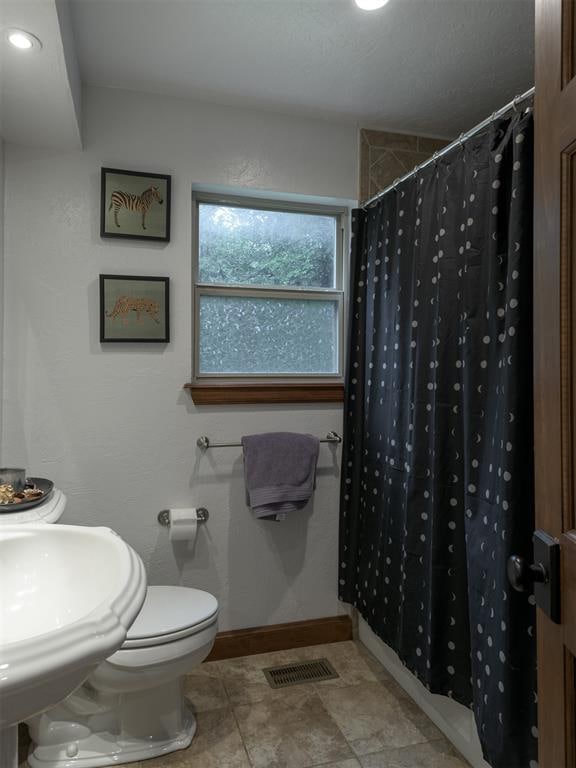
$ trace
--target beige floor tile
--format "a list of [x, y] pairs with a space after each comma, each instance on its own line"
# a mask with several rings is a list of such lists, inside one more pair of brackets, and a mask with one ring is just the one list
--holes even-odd
[[[229, 698], [230, 702], [234, 706], [265, 701], [272, 701], [283, 698], [286, 694], [292, 692], [295, 688], [275, 689], [270, 687], [263, 672], [264, 668], [291, 663], [294, 658], [291, 651], [282, 651], [227, 660], [219, 663], [219, 673]], [[304, 684], [297, 689], [313, 690], [313, 684]]]
[[[423, 711], [406, 693], [400, 686], [396, 686], [400, 689], [402, 695], [400, 697], [396, 696], [399, 708], [408, 719], [426, 736], [427, 740], [432, 741], [438, 740], [444, 738], [443, 734]], [[384, 683], [383, 686], [390, 690], [388, 683]]]
[[221, 679], [228, 679], [236, 677], [249, 684], [257, 684], [261, 683], [263, 678], [262, 669], [273, 666], [283, 664], [286, 660], [286, 654], [292, 652], [288, 651], [278, 651], [276, 652], [266, 653], [224, 660], [216, 663], [218, 668], [218, 674]]
[[470, 768], [468, 763], [456, 752], [448, 742], [443, 740], [397, 749], [387, 750], [360, 758], [362, 768]]
[[324, 707], [319, 697], [314, 691], [298, 688], [280, 698], [238, 707], [234, 710], [243, 740], [254, 768], [302, 768], [352, 758], [353, 754], [340, 731]]
[[392, 680], [392, 677], [386, 669], [370, 651], [370, 650], [359, 641], [354, 641], [358, 652], [375, 677], [380, 680]]
[[234, 716], [231, 710], [219, 710], [200, 713], [197, 717], [198, 725], [196, 734], [189, 748], [185, 750], [179, 750], [163, 757], [145, 761], [146, 768], [251, 768], [250, 763], [242, 742]]
[[405, 700], [412, 701], [410, 696], [403, 687], [398, 684], [391, 676], [389, 679], [384, 679], [381, 681], [386, 688], [399, 700]]
[[205, 675], [211, 677], [220, 677], [220, 665], [224, 662], [218, 661], [214, 661], [212, 662], [204, 662], [199, 666], [195, 668], [195, 672], [200, 672]]
[[214, 670], [206, 671], [200, 667], [191, 674], [186, 677], [185, 684], [185, 694], [195, 713], [219, 709], [228, 707], [229, 703], [225, 688], [221, 679], [213, 675]]
[[418, 708], [416, 714], [405, 700], [399, 700], [387, 689], [384, 683], [376, 682], [344, 688], [323, 688], [319, 694], [326, 708], [336, 722], [357, 755], [362, 755], [383, 750], [387, 748], [397, 748], [424, 742], [431, 738], [431, 723]]
[[313, 767], [315, 768], [361, 768], [361, 766], [357, 759], [351, 758], [346, 760], [333, 763], [323, 763]]
[[346, 641], [335, 643], [318, 645], [295, 649], [285, 652], [290, 660], [306, 660], [327, 658], [334, 667], [339, 676], [338, 678], [321, 682], [314, 684], [319, 686], [344, 687], [365, 682], [374, 682], [378, 679], [361, 654], [355, 642], [351, 641]]

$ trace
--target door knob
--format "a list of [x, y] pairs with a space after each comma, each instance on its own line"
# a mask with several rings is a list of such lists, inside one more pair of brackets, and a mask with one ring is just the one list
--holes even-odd
[[536, 604], [553, 622], [560, 623], [560, 545], [557, 539], [542, 530], [535, 530], [533, 537], [533, 564], [521, 557], [516, 555], [509, 556], [507, 563], [507, 574], [510, 585], [519, 592], [533, 591]]
[[538, 563], [528, 564], [525, 559], [516, 555], [509, 556], [507, 564], [507, 573], [509, 582], [516, 591], [523, 592], [529, 590], [535, 582], [543, 584], [548, 581], [548, 572], [542, 563]]

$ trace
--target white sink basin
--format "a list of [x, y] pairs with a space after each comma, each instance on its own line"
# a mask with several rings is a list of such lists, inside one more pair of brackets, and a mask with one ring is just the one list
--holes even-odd
[[0, 527], [0, 729], [5, 729], [32, 715], [56, 704], [79, 686], [97, 665], [122, 645], [128, 630], [141, 608], [146, 592], [146, 576], [140, 557], [111, 529], [40, 523]]

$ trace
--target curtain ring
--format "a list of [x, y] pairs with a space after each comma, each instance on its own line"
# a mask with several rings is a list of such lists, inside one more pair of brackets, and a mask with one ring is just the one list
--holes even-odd
[[437, 166], [438, 156], [438, 151], [435, 151], [432, 157], [435, 167]]
[[464, 140], [465, 134], [463, 133], [461, 133], [458, 139], [458, 141], [460, 145], [461, 148], [464, 149]]
[[518, 108], [517, 104], [519, 101], [521, 97], [520, 95], [516, 95], [513, 100], [512, 103], [512, 107], [514, 111], [518, 114], [521, 112]]
[[397, 186], [400, 180], [400, 179], [398, 176], [394, 181], [392, 185], [394, 190], [396, 191], [397, 190]]
[[493, 122], [496, 118], [496, 116], [497, 112], [495, 111], [491, 114], [490, 122]]

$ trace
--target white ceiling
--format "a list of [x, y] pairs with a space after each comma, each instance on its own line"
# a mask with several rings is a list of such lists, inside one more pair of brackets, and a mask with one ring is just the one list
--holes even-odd
[[[0, 0], [0, 134], [5, 140], [21, 144], [48, 147], [81, 147], [80, 110], [81, 91], [68, 8], [66, 0]], [[42, 50], [33, 53], [19, 51], [6, 43], [5, 30], [12, 27], [28, 30], [43, 42]]]
[[172, 94], [178, 96], [284, 111], [298, 112], [357, 122], [363, 126], [438, 136], [453, 136], [468, 128], [533, 84], [533, 0], [391, 0], [380, 12], [362, 12], [349, 0], [72, 0], [72, 17], [81, 72], [84, 82], [101, 86]]
[[[80, 80], [95, 85], [171, 94], [177, 96], [348, 121], [360, 126], [449, 138], [468, 128], [533, 84], [533, 0], [391, 0], [382, 10], [372, 13], [359, 11], [351, 0], [0, 0], [0, 135], [11, 142], [41, 146], [80, 146]], [[6, 45], [1, 27], [21, 27], [39, 36], [44, 45], [40, 52], [28, 57]]]

